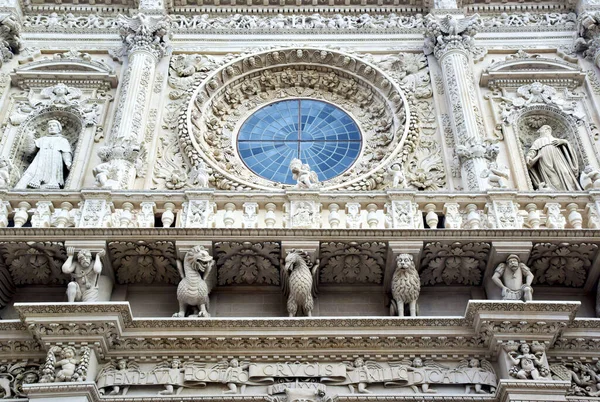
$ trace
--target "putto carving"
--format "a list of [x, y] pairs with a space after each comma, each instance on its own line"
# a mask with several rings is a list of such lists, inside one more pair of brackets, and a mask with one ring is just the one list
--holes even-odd
[[598, 249], [597, 244], [585, 243], [574, 244], [566, 243], [561, 243], [557, 244], [549, 243], [539, 243], [534, 245], [528, 264], [531, 268], [535, 276], [534, 282], [539, 283], [553, 285], [560, 285], [574, 287], [580, 287], [584, 286], [588, 273]]
[[216, 242], [214, 245], [214, 253], [216, 260], [218, 271], [218, 285], [244, 284], [253, 285], [280, 285], [280, 275], [279, 271], [280, 263], [280, 244], [275, 242], [262, 242], [258, 243], [246, 242]]
[[86, 249], [82, 249], [77, 252], [77, 261], [74, 260], [75, 252], [75, 248], [67, 247], [67, 259], [62, 267], [62, 272], [71, 275], [71, 280], [67, 286], [67, 298], [70, 303], [76, 302], [94, 302], [98, 301], [98, 280], [103, 268], [101, 259], [105, 254], [104, 250], [97, 252], [92, 265], [92, 254], [90, 250]]
[[49, 120], [47, 124], [47, 129], [48, 135], [35, 139], [32, 132], [25, 132], [25, 140], [24, 150], [25, 154], [30, 155], [36, 154], [34, 158], [15, 187], [18, 189], [30, 188], [55, 189], [63, 188], [65, 181], [66, 174], [64, 167], [69, 171], [72, 164], [72, 157], [73, 151], [68, 139], [62, 136], [62, 124], [57, 120]]
[[507, 356], [509, 360], [513, 365], [509, 370], [509, 375], [518, 379], [525, 380], [539, 380], [549, 377], [550, 371], [544, 360], [543, 346], [540, 345], [542, 351], [539, 351], [532, 353], [531, 346], [526, 343], [521, 343], [516, 350], [507, 350]]
[[437, 283], [471, 285], [479, 285], [481, 282], [484, 268], [491, 248], [489, 243], [480, 242], [470, 243], [461, 243], [443, 244], [439, 242], [426, 243], [423, 253], [423, 258], [421, 264], [420, 276], [422, 285], [433, 285]]
[[[579, 183], [584, 190], [596, 190], [600, 189], [600, 169], [595, 168], [590, 165], [588, 165], [581, 174]], [[0, 172], [2, 171], [1, 168], [1, 159], [0, 162]]]
[[367, 242], [363, 243], [351, 242], [347, 243], [337, 242], [325, 242], [320, 244], [320, 283], [373, 283], [378, 284], [382, 283], [384, 269], [386, 258], [386, 247], [385, 243], [377, 242]]
[[507, 257], [506, 263], [500, 263], [495, 270], [491, 280], [502, 289], [502, 300], [515, 300], [532, 301], [533, 289], [531, 286], [534, 276], [528, 266], [521, 262], [518, 255], [512, 254]]
[[481, 51], [476, 48], [473, 37], [475, 36], [480, 26], [480, 19], [478, 14], [463, 18], [459, 18], [453, 15], [447, 15], [441, 18], [429, 14], [426, 18], [426, 25], [424, 51], [426, 55], [433, 54], [439, 59], [447, 52], [454, 49], [465, 51], [472, 53], [477, 53]]
[[403, 167], [401, 163], [395, 162], [388, 167], [387, 174], [388, 179], [391, 183], [389, 188], [397, 189], [406, 187], [406, 178], [404, 174]]
[[482, 379], [491, 378], [495, 378], [495, 372], [491, 363], [485, 359], [470, 358], [472, 359], [465, 359], [461, 360], [455, 370], [468, 372], [475, 371], [478, 375], [473, 377], [473, 379], [471, 383], [465, 385], [465, 393], [470, 394], [472, 390], [477, 394], [493, 394], [496, 390], [495, 383], [489, 381], [485, 381]]
[[567, 395], [583, 396], [596, 397], [600, 396], [600, 361], [593, 364], [578, 361], [572, 362], [553, 364], [549, 366], [553, 380], [567, 381], [571, 383], [571, 388], [567, 391]]
[[188, 308], [192, 307], [197, 310], [189, 317], [210, 317], [208, 310], [210, 293], [216, 284], [217, 279], [214, 259], [209, 253], [207, 249], [202, 246], [196, 246], [187, 252], [184, 258], [183, 264], [177, 259], [177, 266], [181, 279], [177, 289], [177, 297], [179, 304], [179, 311], [172, 316], [177, 317], [186, 317]]
[[169, 17], [163, 16], [147, 16], [141, 13], [131, 17], [120, 15], [118, 17], [119, 32], [123, 41], [122, 55], [140, 50], [139, 51], [151, 52], [157, 59], [161, 59], [164, 55], [168, 45], [169, 29]]
[[75, 347], [71, 346], [54, 346], [48, 352], [45, 364], [42, 369], [42, 377], [39, 383], [70, 382], [78, 382], [85, 381], [90, 361], [90, 356], [91, 352], [90, 348], [86, 346], [82, 347], [77, 351]]
[[577, 177], [579, 169], [577, 156], [572, 146], [567, 140], [557, 138], [552, 135], [552, 128], [548, 125], [544, 125], [538, 130], [539, 138], [534, 141], [526, 156], [526, 162], [529, 169], [530, 176], [535, 189], [550, 189], [560, 191], [576, 191], [581, 190]]
[[292, 173], [293, 179], [297, 181], [296, 187], [309, 189], [314, 188], [318, 186], [318, 178], [316, 172], [311, 170], [309, 164], [303, 164], [300, 159], [293, 159], [290, 164], [290, 169]]
[[419, 297], [421, 286], [419, 275], [415, 267], [415, 263], [411, 254], [399, 254], [396, 258], [396, 267], [392, 279], [391, 288], [393, 300], [390, 306], [390, 311], [391, 315], [404, 316], [405, 305], [408, 305], [409, 311], [411, 317], [416, 317], [418, 312], [417, 303]]
[[284, 295], [288, 298], [287, 303], [287, 310], [290, 317], [295, 317], [298, 313], [311, 317], [314, 306], [314, 298], [316, 297], [318, 281], [319, 267], [319, 262], [318, 258], [313, 264], [310, 254], [302, 250], [289, 250], [285, 258], [285, 264], [284, 268], [281, 272], [282, 276], [281, 281]]

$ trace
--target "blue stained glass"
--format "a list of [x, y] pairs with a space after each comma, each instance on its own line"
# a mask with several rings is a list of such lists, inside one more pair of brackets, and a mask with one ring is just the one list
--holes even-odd
[[299, 158], [316, 172], [321, 181], [328, 180], [345, 172], [356, 160], [361, 151], [362, 137], [357, 125], [352, 118], [340, 109], [328, 103], [320, 101], [299, 99], [280, 101], [264, 107], [256, 112], [242, 124], [238, 137], [238, 153], [249, 169], [261, 177], [277, 182], [288, 184], [295, 184], [289, 166], [292, 159]]

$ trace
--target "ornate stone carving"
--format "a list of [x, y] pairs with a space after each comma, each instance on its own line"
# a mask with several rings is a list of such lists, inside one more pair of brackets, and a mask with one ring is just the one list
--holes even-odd
[[71, 282], [68, 283], [66, 292], [69, 303], [77, 302], [98, 302], [98, 279], [103, 269], [101, 259], [105, 254], [104, 250], [96, 253], [95, 259], [92, 265], [92, 254], [90, 250], [86, 249], [82, 249], [77, 252], [77, 261], [74, 260], [76, 250], [72, 247], [67, 247], [67, 259], [62, 267], [62, 272], [71, 275]]
[[296, 187], [309, 189], [317, 187], [319, 182], [316, 172], [311, 170], [308, 164], [303, 164], [300, 159], [293, 159], [290, 164], [290, 169], [293, 175], [293, 179], [297, 181]]
[[460, 205], [457, 203], [444, 203], [445, 224], [445, 228], [450, 229], [457, 229], [461, 228], [463, 219], [459, 209]]
[[177, 317], [186, 317], [188, 308], [192, 308], [195, 312], [189, 317], [210, 317], [208, 310], [210, 293], [216, 284], [217, 279], [215, 263], [213, 258], [203, 246], [196, 246], [186, 253], [183, 263], [177, 259], [177, 267], [181, 278], [177, 290], [177, 297], [179, 304], [179, 311], [172, 316]]
[[16, 15], [3, 13], [0, 17], [0, 59], [1, 61], [0, 66], [12, 59], [14, 55], [18, 53], [22, 45], [20, 35], [21, 27]]
[[424, 51], [426, 55], [434, 53], [435, 57], [440, 59], [444, 53], [453, 50], [467, 51], [473, 54], [480, 53], [481, 49], [476, 48], [473, 38], [476, 34], [480, 26], [480, 19], [478, 14], [463, 18], [459, 18], [453, 15], [447, 15], [441, 18], [430, 15], [426, 16], [426, 25]]
[[112, 361], [103, 366], [100, 370], [96, 378], [99, 394], [105, 396], [108, 390], [108, 395], [126, 395], [130, 387], [132, 381], [129, 381], [128, 374], [140, 374], [139, 366], [136, 362], [132, 362], [122, 359], [115, 363]]
[[317, 228], [321, 226], [321, 215], [320, 211], [321, 207], [321, 203], [316, 201], [306, 200], [292, 200], [287, 204], [285, 205], [288, 212], [285, 215], [288, 227], [293, 228]]
[[279, 271], [280, 263], [280, 244], [275, 242], [262, 242], [258, 243], [246, 242], [215, 242], [213, 252], [216, 259], [219, 285], [245, 284], [252, 285], [280, 285], [280, 275]]
[[423, 228], [423, 220], [417, 204], [411, 201], [403, 201], [393, 200], [390, 202], [386, 203], [386, 222], [388, 226], [395, 229], [418, 228]]
[[527, 265], [531, 268], [535, 276], [534, 283], [554, 285], [560, 285], [572, 287], [580, 287], [584, 286], [588, 273], [598, 249], [598, 245], [587, 243], [574, 244], [564, 243], [557, 244], [547, 243], [539, 243], [535, 244]]
[[47, 124], [48, 135], [35, 139], [34, 135], [30, 132], [26, 133], [24, 152], [29, 155], [35, 154], [35, 157], [15, 187], [19, 189], [26, 188], [58, 189], [63, 187], [65, 182], [65, 174], [63, 168], [63, 163], [67, 170], [71, 169], [73, 151], [69, 142], [66, 138], [62, 136], [62, 124], [57, 120], [49, 120]]
[[183, 227], [194, 228], [205, 228], [211, 226], [214, 218], [214, 212], [216, 205], [215, 203], [207, 200], [190, 200], [183, 204], [182, 219]]
[[70, 382], [74, 382], [85, 381], [90, 361], [90, 357], [91, 351], [89, 347], [83, 346], [77, 351], [75, 347], [71, 346], [53, 346], [48, 352], [46, 361], [41, 371], [43, 375], [39, 383]]
[[581, 187], [585, 190], [596, 190], [600, 189], [600, 170], [588, 165], [581, 174], [579, 181]]
[[519, 256], [512, 254], [507, 257], [506, 263], [500, 263], [496, 268], [492, 277], [492, 282], [502, 289], [502, 300], [515, 300], [532, 301], [533, 290], [531, 286], [534, 276], [528, 266], [521, 262]]
[[486, 204], [487, 214], [487, 224], [489, 228], [510, 229], [518, 229], [523, 227], [523, 217], [519, 215], [519, 205], [512, 200], [493, 199], [492, 201]]
[[582, 52], [584, 56], [590, 58], [597, 66], [599, 62], [598, 57], [600, 53], [600, 12], [596, 11], [584, 12], [579, 15], [577, 21], [577, 26], [578, 36], [574, 42], [573, 49], [576, 52]]
[[141, 241], [137, 242], [108, 242], [109, 249], [116, 277], [117, 283], [122, 284], [131, 284], [135, 283], [152, 284], [177, 284], [179, 279], [175, 269], [176, 263], [176, 256], [174, 244], [168, 241], [164, 241], [146, 242]]
[[546, 213], [546, 228], [551, 229], [564, 229], [566, 224], [566, 219], [561, 213], [561, 205], [558, 203], [546, 203], [544, 209]]
[[27, 362], [26, 360], [21, 362], [5, 363], [0, 366], [0, 398], [4, 399], [21, 398], [26, 398], [26, 394], [23, 391], [22, 385], [38, 383], [40, 375], [39, 366], [40, 365]]
[[47, 285], [51, 284], [60, 285], [66, 284], [68, 277], [63, 274], [61, 269], [63, 262], [67, 259], [62, 243], [54, 242], [4, 242], [0, 244], [0, 254], [5, 265], [8, 269], [15, 285], [27, 285], [42, 284]]
[[387, 178], [391, 183], [390, 188], [395, 189], [400, 189], [406, 187], [406, 178], [404, 174], [403, 167], [401, 163], [393, 163], [388, 167], [387, 174]]
[[567, 140], [555, 138], [552, 134], [552, 128], [548, 125], [543, 125], [537, 132], [541, 135], [533, 143], [526, 156], [526, 161], [532, 182], [536, 189], [550, 189], [560, 191], [573, 191], [582, 190], [577, 179], [579, 169], [577, 156], [570, 144]]
[[564, 362], [550, 365], [549, 369], [554, 380], [571, 382], [571, 386], [566, 395], [581, 396], [596, 397], [600, 396], [600, 363], [591, 364], [580, 361]]
[[472, 243], [461, 243], [443, 244], [439, 242], [427, 243], [424, 248], [420, 271], [421, 284], [426, 285], [433, 285], [437, 283], [471, 285], [479, 285], [481, 282], [484, 268], [491, 248], [489, 243], [480, 242]]
[[306, 252], [302, 250], [289, 250], [285, 258], [285, 264], [284, 268], [281, 272], [281, 282], [284, 294], [287, 299], [287, 310], [290, 317], [295, 317], [298, 313], [310, 317], [314, 306], [314, 297], [316, 297], [319, 271], [319, 261], [318, 259], [313, 263], [311, 256]]
[[396, 258], [396, 267], [392, 279], [391, 288], [393, 300], [390, 306], [390, 311], [391, 315], [404, 316], [405, 305], [408, 305], [410, 316], [414, 317], [417, 316], [418, 310], [417, 302], [419, 297], [421, 286], [419, 275], [415, 267], [415, 263], [411, 254], [399, 254]]
[[506, 30], [508, 28], [522, 30], [530, 27], [534, 28], [565, 29], [569, 30], [575, 28], [577, 17], [576, 13], [532, 13], [528, 12], [524, 13], [517, 13], [509, 14], [504, 12], [499, 15], [494, 15], [482, 16], [481, 20], [482, 24], [482, 31], [489, 32], [494, 32]]
[[532, 352], [531, 347], [528, 343], [523, 343], [516, 348], [510, 346], [506, 347], [508, 359], [513, 365], [509, 370], [509, 375], [518, 379], [525, 380], [540, 380], [549, 377], [550, 373], [549, 368], [545, 362], [543, 357], [544, 353], [542, 345], [541, 350], [533, 353]]
[[145, 51], [150, 53], [159, 60], [163, 57], [168, 45], [169, 29], [169, 17], [161, 16], [147, 16], [141, 13], [131, 17], [119, 15], [117, 23], [119, 28], [119, 32], [123, 42], [122, 54], [138, 51]]
[[320, 252], [321, 269], [320, 278], [320, 283], [345, 283], [349, 284], [360, 283], [373, 283], [378, 284], [382, 283], [383, 276], [383, 272], [385, 265], [387, 248], [385, 243], [377, 242], [370, 242], [360, 243], [352, 242], [348, 243], [334, 242], [321, 243]]

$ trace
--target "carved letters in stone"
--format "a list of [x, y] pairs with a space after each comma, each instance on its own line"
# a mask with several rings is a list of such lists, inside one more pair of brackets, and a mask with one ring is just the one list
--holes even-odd
[[588, 273], [598, 249], [597, 245], [589, 243], [581, 243], [577, 244], [569, 243], [551, 244], [553, 243], [538, 243], [535, 244], [527, 265], [530, 267], [535, 276], [534, 283], [575, 287], [582, 287], [585, 283]]
[[108, 242], [109, 249], [112, 262], [116, 275], [117, 283], [122, 284], [142, 283], [145, 284], [178, 284], [179, 278], [176, 269], [176, 254], [174, 244], [168, 241], [160, 241], [148, 242], [140, 241], [138, 242]]
[[385, 265], [387, 248], [385, 243], [377, 242], [370, 242], [360, 243], [352, 242], [348, 243], [334, 242], [321, 243], [320, 250], [321, 269], [320, 278], [321, 283], [344, 283], [348, 284], [361, 283], [371, 283], [378, 284], [382, 283], [383, 276], [383, 272]]
[[433, 243], [427, 243], [424, 248], [420, 274], [421, 282], [424, 285], [433, 285], [437, 283], [471, 285], [480, 285], [483, 273], [491, 247], [489, 243], [482, 242], [445, 244], [438, 242]]
[[216, 242], [214, 245], [214, 255], [216, 258], [219, 285], [245, 284], [252, 285], [280, 285], [280, 244], [275, 242], [262, 242], [258, 243], [246, 242]]

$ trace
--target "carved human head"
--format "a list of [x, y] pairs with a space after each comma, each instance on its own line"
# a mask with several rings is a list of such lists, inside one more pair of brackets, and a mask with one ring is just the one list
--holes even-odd
[[29, 384], [36, 383], [38, 380], [38, 375], [34, 372], [27, 372], [24, 376], [22, 382], [24, 384]]
[[62, 127], [61, 123], [57, 120], [52, 119], [47, 122], [47, 130], [50, 135], [59, 134], [62, 132]]
[[66, 346], [68, 347], [63, 348], [62, 353], [61, 353], [63, 358], [65, 358], [69, 359], [74, 357], [76, 353], [74, 348], [70, 346]]
[[120, 370], [125, 370], [127, 367], [127, 361], [123, 359], [120, 359], [117, 364], [117, 368]]
[[423, 367], [423, 363], [422, 359], [417, 357], [413, 361], [413, 367], [418, 368]]
[[83, 249], [78, 252], [77, 259], [80, 264], [85, 267], [87, 267], [91, 264], [92, 256], [91, 251], [86, 249]]
[[526, 343], [524, 343], [519, 346], [519, 348], [520, 352], [524, 354], [528, 354], [530, 351], [530, 346]]
[[181, 361], [178, 359], [174, 359], [171, 364], [173, 369], [177, 369], [181, 367]]
[[479, 359], [474, 358], [469, 361], [469, 367], [472, 368], [476, 368], [480, 367], [480, 363]]
[[[588, 174], [590, 173], [594, 170], [592, 166], [591, 165], [587, 165], [584, 169], [584, 173]], [[0, 164], [2, 160], [0, 158]]]
[[538, 131], [538, 132], [540, 135], [541, 136], [552, 136], [552, 130], [551, 126], [547, 125], [543, 125]]
[[230, 367], [235, 368], [239, 367], [239, 360], [235, 358], [231, 359], [229, 363]]
[[360, 367], [364, 366], [364, 359], [360, 358], [356, 358], [358, 359], [355, 359], [354, 364], [355, 367]]
[[509, 268], [514, 271], [514, 270], [518, 269], [520, 263], [520, 259], [518, 255], [514, 254], [512, 254], [508, 256], [506, 261]]

